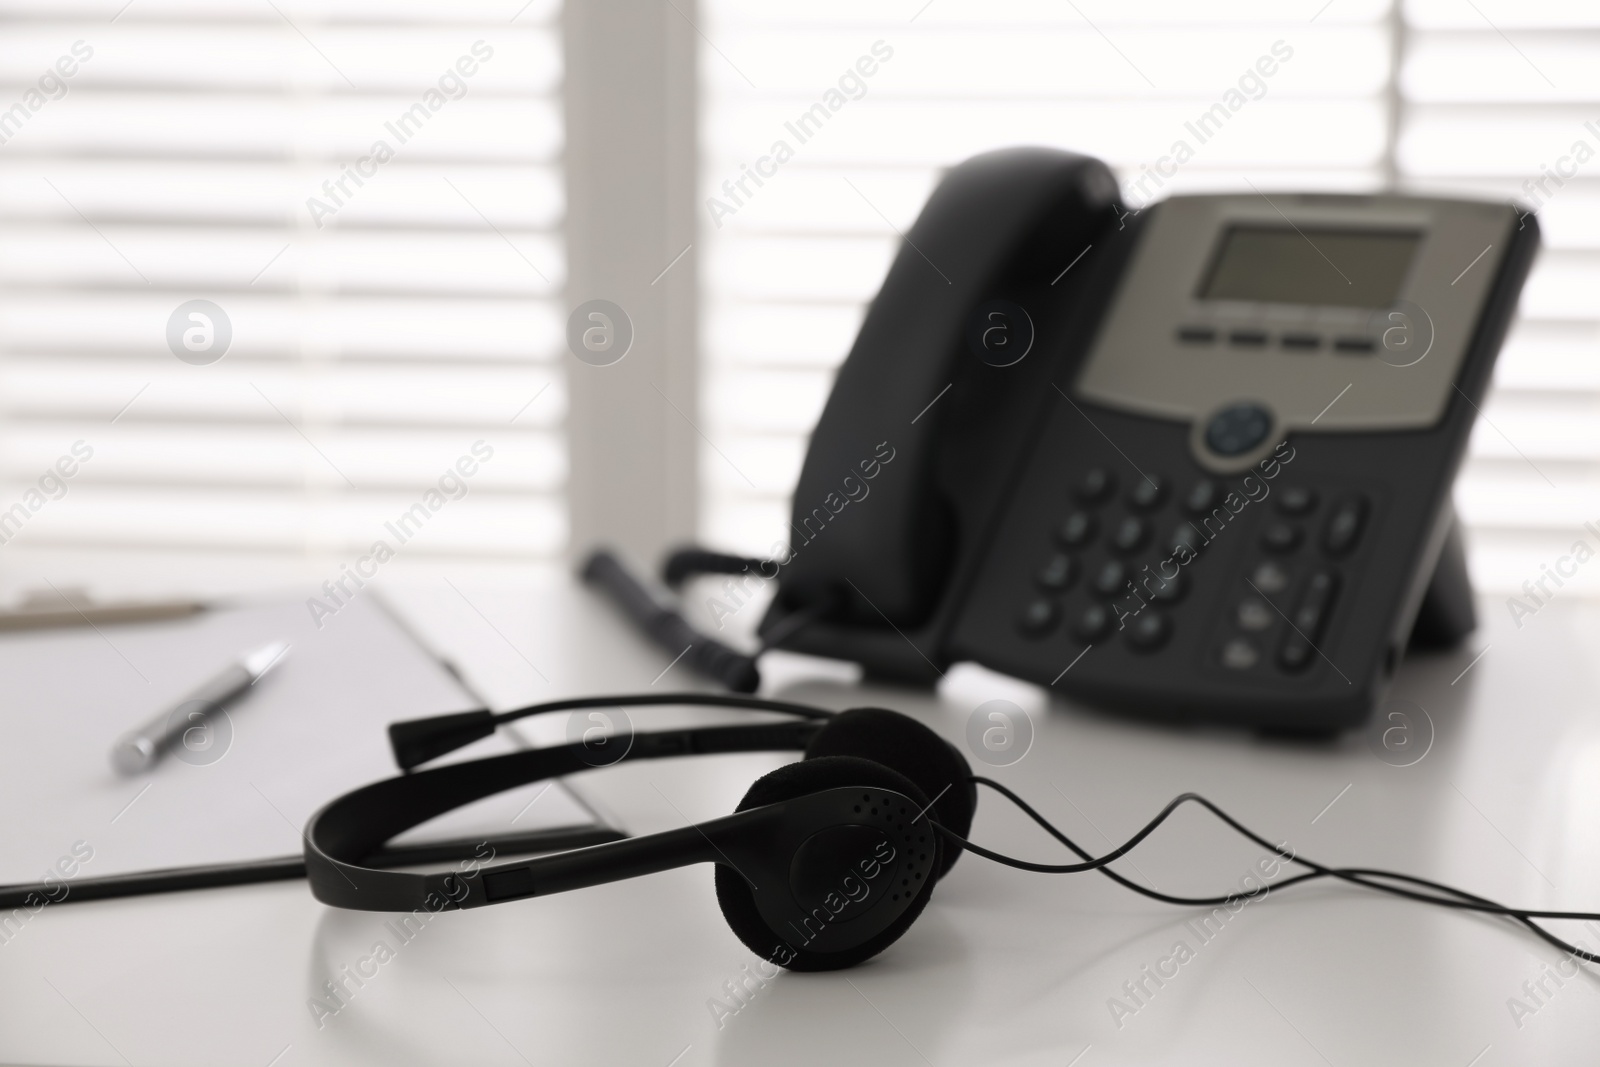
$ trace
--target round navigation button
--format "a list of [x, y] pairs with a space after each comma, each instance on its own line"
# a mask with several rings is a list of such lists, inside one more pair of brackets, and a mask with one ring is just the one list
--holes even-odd
[[1244, 454], [1261, 444], [1271, 431], [1273, 420], [1270, 412], [1260, 405], [1252, 403], [1238, 403], [1223, 409], [1213, 416], [1205, 428], [1205, 443], [1216, 455], [1230, 457]]

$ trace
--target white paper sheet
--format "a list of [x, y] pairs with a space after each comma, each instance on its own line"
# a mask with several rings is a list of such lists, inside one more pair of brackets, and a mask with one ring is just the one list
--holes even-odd
[[[0, 803], [8, 814], [0, 838], [0, 883], [34, 882], [77, 848], [72, 877], [93, 877], [156, 868], [297, 855], [305, 821], [318, 807], [352, 787], [395, 773], [384, 729], [391, 721], [469, 709], [476, 703], [457, 681], [368, 592], [316, 627], [304, 603], [277, 603], [216, 610], [179, 621], [0, 634]], [[218, 749], [225, 729], [232, 733], [219, 760], [188, 763], [171, 753], [145, 775], [128, 779], [113, 772], [108, 756], [114, 739], [168, 707], [244, 653], [275, 640], [291, 642], [291, 652], [249, 693], [230, 706], [216, 725]], [[537, 783], [448, 814], [397, 839], [402, 842], [595, 825], [592, 815], [560, 784]], [[473, 756], [512, 749], [503, 737], [472, 745]]]

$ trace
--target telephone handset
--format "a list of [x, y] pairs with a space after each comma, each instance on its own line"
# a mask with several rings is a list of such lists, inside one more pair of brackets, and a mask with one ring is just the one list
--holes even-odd
[[949, 171], [908, 233], [845, 361], [812, 438], [794, 496], [789, 552], [761, 634], [780, 647], [858, 661], [876, 675], [929, 682], [956, 660], [972, 660], [1109, 708], [1291, 731], [1331, 731], [1360, 724], [1378, 700], [1407, 643], [1450, 645], [1473, 628], [1473, 607], [1449, 491], [1539, 239], [1535, 221], [1500, 203], [1390, 195], [1274, 194], [1177, 196], [1135, 214], [1122, 206], [1110, 170], [1089, 157], [1030, 147], [987, 153]]

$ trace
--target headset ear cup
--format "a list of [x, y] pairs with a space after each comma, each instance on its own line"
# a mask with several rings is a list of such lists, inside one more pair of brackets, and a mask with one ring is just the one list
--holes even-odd
[[[976, 786], [968, 780], [972, 771], [963, 754], [924, 724], [904, 714], [881, 708], [856, 708], [840, 713], [831, 719], [806, 748], [806, 760], [829, 756], [856, 756], [887, 766], [913, 781], [929, 799], [935, 798], [931, 813], [939, 823], [963, 838], [968, 838], [977, 803]], [[963, 850], [941, 840], [945, 850], [937, 873], [941, 878], [954, 864]]]
[[[936, 881], [930, 878], [917, 888], [917, 898], [891, 925], [862, 944], [846, 951], [823, 953], [807, 949], [798, 930], [774, 931], [760, 913], [747, 880], [731, 867], [718, 863], [715, 868], [715, 885], [718, 902], [731, 930], [745, 946], [762, 958], [794, 971], [832, 970], [853, 966], [879, 953], [900, 937], [922, 913]], [[829, 789], [854, 786], [888, 789], [902, 794], [922, 807], [929, 801], [916, 784], [894, 770], [865, 759], [849, 757], [823, 757], [785, 765], [760, 778], [751, 786], [735, 811], [777, 803]], [[934, 849], [943, 847], [943, 839], [936, 833], [929, 833]]]

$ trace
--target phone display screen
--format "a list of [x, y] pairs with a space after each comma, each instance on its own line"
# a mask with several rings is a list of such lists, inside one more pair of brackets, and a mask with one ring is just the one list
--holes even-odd
[[1226, 230], [1198, 295], [1201, 299], [1367, 308], [1380, 308], [1390, 306], [1399, 294], [1422, 235], [1418, 231], [1375, 231], [1235, 225]]

